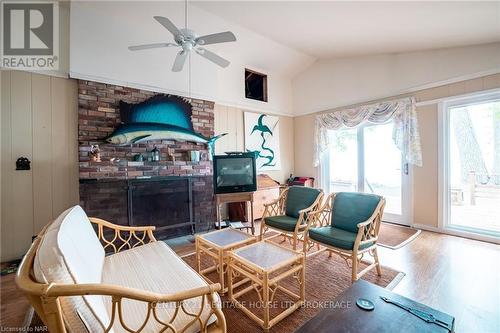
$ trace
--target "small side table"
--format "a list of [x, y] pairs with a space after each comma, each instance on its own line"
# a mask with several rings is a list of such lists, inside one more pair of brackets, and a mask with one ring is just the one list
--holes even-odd
[[[206, 275], [217, 270], [219, 277], [219, 282], [222, 288], [220, 293], [223, 294], [228, 290], [225, 287], [224, 278], [227, 268], [227, 252], [234, 249], [257, 241], [256, 237], [242, 231], [232, 228], [228, 228], [203, 234], [195, 235], [196, 261], [198, 273], [204, 277], [207, 280], [213, 283]], [[215, 264], [207, 268], [201, 269], [201, 255], [207, 255], [213, 259]]]
[[[256, 322], [267, 332], [273, 326], [288, 316], [301, 306], [305, 301], [305, 254], [298, 251], [294, 251], [276, 244], [270, 241], [265, 240], [229, 252], [228, 260], [228, 295], [230, 300], [249, 317]], [[270, 306], [278, 289], [291, 297], [295, 301], [292, 305], [273, 318], [270, 318]], [[237, 300], [237, 299], [250, 291], [258, 291], [259, 297], [262, 301], [263, 314], [263, 318], [260, 318], [249, 310], [243, 303]], [[295, 276], [299, 285], [299, 296], [298, 294], [278, 284], [284, 279], [290, 276]], [[241, 281], [250, 281], [250, 285], [236, 292], [234, 289], [245, 284]], [[233, 283], [233, 277], [240, 275], [244, 279], [236, 284]]]
[[250, 215], [250, 220], [251, 226], [246, 226], [243, 228], [251, 229], [252, 235], [255, 235], [254, 216], [254, 192], [240, 192], [238, 193], [228, 193], [216, 194], [216, 209], [218, 225], [219, 230], [221, 227], [221, 221], [222, 219], [220, 209], [222, 204], [226, 203], [243, 202], [249, 202], [250, 212], [249, 217]]

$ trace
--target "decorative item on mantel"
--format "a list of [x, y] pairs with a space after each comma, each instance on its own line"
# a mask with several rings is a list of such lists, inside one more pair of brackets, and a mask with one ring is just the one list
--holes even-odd
[[193, 162], [199, 162], [200, 160], [200, 151], [190, 151], [190, 160]]
[[91, 161], [97, 162], [101, 162], [100, 150], [99, 145], [91, 145], [90, 154]]
[[160, 161], [160, 152], [159, 150], [155, 145], [153, 149], [151, 152], [151, 158], [153, 162], [157, 162]]
[[167, 148], [167, 153], [169, 160], [175, 162], [176, 159], [174, 154], [175, 152], [176, 151], [172, 148]]
[[131, 144], [144, 143], [148, 141], [159, 140], [167, 140], [184, 141], [207, 144], [211, 156], [214, 152], [214, 145], [216, 140], [228, 133], [225, 133], [209, 138], [195, 132], [193, 126], [191, 119], [192, 115], [192, 105], [185, 99], [180, 97], [169, 95], [157, 95], [143, 102], [136, 104], [130, 104], [123, 101], [120, 102], [120, 111], [122, 124], [117, 128], [106, 138], [106, 142], [113, 144], [122, 146]]

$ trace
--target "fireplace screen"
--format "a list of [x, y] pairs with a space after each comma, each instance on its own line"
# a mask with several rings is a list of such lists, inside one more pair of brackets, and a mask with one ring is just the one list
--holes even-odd
[[172, 180], [153, 181], [131, 181], [129, 187], [129, 217], [130, 225], [137, 226], [143, 226], [152, 225], [156, 226], [158, 231], [166, 229], [176, 228], [184, 226], [193, 226], [192, 192], [190, 179], [178, 179]]

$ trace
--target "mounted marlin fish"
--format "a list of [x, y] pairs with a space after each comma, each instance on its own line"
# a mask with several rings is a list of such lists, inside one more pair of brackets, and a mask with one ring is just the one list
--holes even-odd
[[185, 141], [208, 144], [210, 158], [214, 153], [214, 145], [216, 140], [228, 133], [209, 138], [194, 132], [191, 120], [192, 108], [190, 104], [183, 98], [169, 95], [158, 95], [138, 104], [131, 104], [121, 101], [120, 104], [120, 109], [122, 124], [105, 140], [109, 143], [117, 145], [125, 145], [141, 143], [154, 140], [166, 140]]

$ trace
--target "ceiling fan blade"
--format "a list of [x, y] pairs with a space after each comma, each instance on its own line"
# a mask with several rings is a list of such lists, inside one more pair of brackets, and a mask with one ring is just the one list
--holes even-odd
[[224, 68], [228, 66], [230, 63], [229, 61], [206, 49], [202, 48], [199, 48], [195, 49], [198, 54], [207, 59]]
[[181, 50], [177, 55], [174, 61], [174, 63], [172, 69], [173, 72], [180, 72], [183, 68], [185, 62], [188, 55], [188, 52]]
[[197, 38], [196, 41], [199, 45], [206, 45], [220, 43], [237, 41], [235, 36], [232, 32], [228, 31], [225, 32], [218, 33], [202, 36]]
[[182, 35], [180, 31], [168, 18], [160, 16], [154, 16], [155, 21], [156, 20], [169, 31], [171, 32], [174, 37], [178, 35]]
[[166, 47], [177, 46], [176, 44], [170, 43], [154, 43], [152, 44], [145, 44], [141, 45], [129, 46], [128, 49], [132, 51], [143, 50], [148, 49], [161, 48]]

